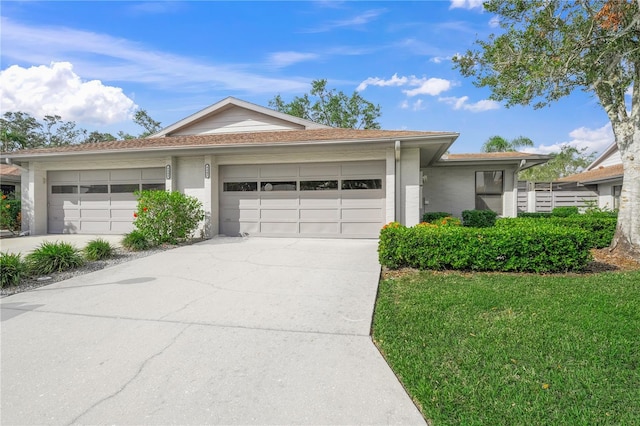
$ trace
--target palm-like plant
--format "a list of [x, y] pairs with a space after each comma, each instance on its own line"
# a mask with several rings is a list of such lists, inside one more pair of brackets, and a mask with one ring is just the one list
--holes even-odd
[[506, 152], [515, 151], [521, 147], [533, 147], [534, 143], [531, 139], [523, 136], [520, 136], [509, 141], [501, 136], [496, 135], [491, 137], [483, 144], [482, 149], [483, 152]]

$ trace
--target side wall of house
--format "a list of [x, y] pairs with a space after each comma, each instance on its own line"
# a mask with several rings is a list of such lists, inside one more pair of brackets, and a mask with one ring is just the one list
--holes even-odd
[[462, 211], [475, 209], [475, 173], [479, 171], [493, 171], [500, 170], [504, 171], [503, 178], [504, 190], [503, 195], [503, 217], [515, 217], [517, 213], [517, 186], [514, 177], [516, 166], [495, 165], [493, 166], [459, 166], [433, 167], [421, 169], [425, 178], [423, 186], [423, 211], [428, 212], [448, 212], [457, 217], [462, 217]]

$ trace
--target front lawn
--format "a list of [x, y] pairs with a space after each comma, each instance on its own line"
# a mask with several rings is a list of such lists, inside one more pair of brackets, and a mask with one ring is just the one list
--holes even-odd
[[640, 271], [577, 275], [555, 275], [415, 272], [384, 279], [380, 285], [373, 326], [374, 340], [428, 421], [435, 425], [570, 425], [583, 424], [640, 425]]

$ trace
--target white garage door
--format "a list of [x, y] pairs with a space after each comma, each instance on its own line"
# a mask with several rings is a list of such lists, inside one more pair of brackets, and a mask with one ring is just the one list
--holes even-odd
[[384, 161], [364, 162], [220, 166], [220, 234], [232, 236], [242, 234], [266, 236], [377, 238], [385, 219]]
[[142, 189], [165, 189], [164, 168], [149, 168], [145, 169], [96, 170], [76, 171], [48, 171], [48, 233], [109, 234], [121, 234], [129, 232], [133, 229], [133, 214], [136, 209], [137, 203], [134, 191]]

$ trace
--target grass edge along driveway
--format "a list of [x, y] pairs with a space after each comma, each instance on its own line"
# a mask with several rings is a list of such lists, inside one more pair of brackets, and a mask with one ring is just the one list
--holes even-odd
[[374, 316], [373, 339], [426, 418], [433, 425], [510, 425], [551, 424], [555, 425], [610, 424], [640, 425], [640, 271], [577, 275], [489, 274], [446, 273], [425, 271], [402, 274], [381, 280]]

